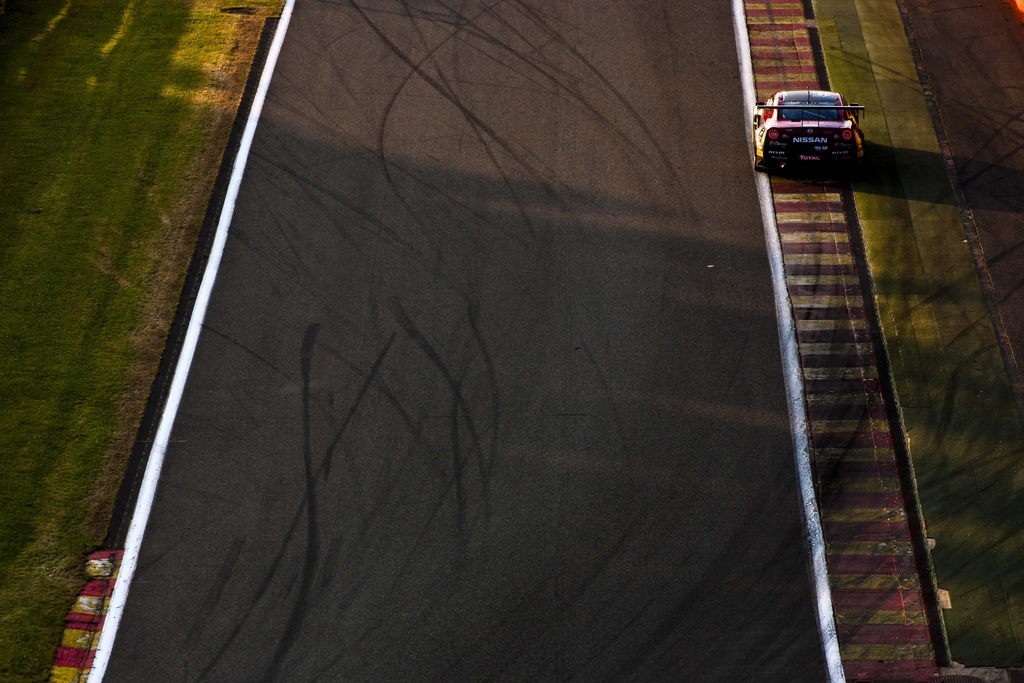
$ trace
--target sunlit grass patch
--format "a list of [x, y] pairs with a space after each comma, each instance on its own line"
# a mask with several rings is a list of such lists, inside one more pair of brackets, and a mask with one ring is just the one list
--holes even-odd
[[9, 0], [0, 22], [0, 392], [0, 681], [45, 680], [60, 635], [63, 617], [82, 581], [83, 555], [103, 539], [113, 500], [159, 357], [231, 121], [264, 18], [281, 7], [279, 0], [235, 0], [255, 13], [230, 15], [210, 0], [151, 2], [122, 0]]

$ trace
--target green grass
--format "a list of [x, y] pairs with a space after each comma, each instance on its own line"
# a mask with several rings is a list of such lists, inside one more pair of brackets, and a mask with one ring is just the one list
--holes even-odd
[[206, 0], [8, 0], [0, 25], [0, 468], [0, 681], [45, 680], [63, 627], [62, 620], [82, 582], [83, 555], [103, 540], [113, 500], [169, 324], [263, 17], [280, 7], [279, 0], [237, 0], [231, 4], [258, 8], [256, 16], [221, 14], [218, 3]]
[[814, 0], [831, 84], [867, 107], [863, 122], [867, 138], [873, 142], [862, 176], [854, 184], [855, 198], [901, 415], [906, 428], [927, 534], [937, 542], [932, 556], [938, 587], [950, 591], [952, 607], [942, 613], [953, 660], [969, 666], [1021, 666], [1024, 662], [1024, 504], [1024, 433], [985, 301], [896, 5], [890, 0]]

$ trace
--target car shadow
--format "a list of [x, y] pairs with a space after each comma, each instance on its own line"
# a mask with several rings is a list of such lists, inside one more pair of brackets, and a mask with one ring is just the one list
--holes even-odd
[[959, 189], [963, 192], [965, 204], [969, 209], [1019, 214], [1024, 212], [1024, 170], [975, 158], [953, 157], [949, 162], [938, 152], [882, 145], [868, 140], [865, 144], [865, 156], [855, 164], [823, 164], [791, 162], [781, 169], [772, 170], [770, 176], [811, 183], [833, 183], [852, 182], [856, 191], [880, 196], [901, 197], [911, 201], [950, 205], [957, 205], [956, 195], [950, 177], [955, 178]]

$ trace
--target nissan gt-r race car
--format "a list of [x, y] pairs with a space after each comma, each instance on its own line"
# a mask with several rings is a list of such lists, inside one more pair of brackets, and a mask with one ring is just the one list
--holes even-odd
[[822, 163], [835, 162], [852, 164], [864, 156], [864, 137], [859, 125], [859, 114], [865, 108], [855, 103], [847, 104], [840, 93], [827, 91], [804, 90], [775, 92], [766, 102], [756, 103], [753, 119], [753, 141], [755, 153], [755, 167], [761, 171], [781, 168], [792, 162]]

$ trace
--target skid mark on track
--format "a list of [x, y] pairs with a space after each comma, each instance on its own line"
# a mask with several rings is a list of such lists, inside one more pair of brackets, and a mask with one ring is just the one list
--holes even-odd
[[[435, 348], [406, 313], [400, 301], [393, 297], [388, 300], [388, 306], [395, 320], [399, 325], [439, 371], [452, 392], [451, 429], [452, 459], [459, 525], [460, 530], [464, 528], [465, 520], [465, 480], [464, 469], [467, 457], [475, 457], [484, 506], [489, 498], [490, 465], [486, 456], [479, 433], [476, 427], [471, 408], [462, 391], [462, 382], [455, 375]], [[468, 453], [463, 453], [458, 429], [461, 421], [465, 423], [472, 444]]]
[[[684, 186], [664, 147], [639, 111], [594, 63], [588, 60], [562, 33], [549, 16], [522, 2], [501, 2], [479, 5], [479, 11], [468, 15], [443, 3], [436, 3], [446, 16], [456, 16], [460, 21], [435, 22], [421, 12], [398, 11], [381, 13], [354, 1], [350, 5], [387, 48], [409, 68], [409, 74], [392, 97], [388, 112], [378, 129], [378, 154], [384, 159], [386, 126], [398, 95], [414, 77], [452, 105], [463, 118], [469, 131], [490, 159], [497, 173], [511, 183], [514, 173], [501, 167], [510, 162], [525, 171], [554, 204], [565, 207], [565, 195], [571, 191], [558, 180], [558, 174], [535, 154], [501, 135], [500, 127], [492, 126], [476, 109], [469, 91], [463, 92], [463, 85], [486, 86], [465, 79], [459, 70], [459, 51], [470, 51], [501, 65], [516, 85], [506, 82], [490, 84], [495, 88], [524, 87], [559, 96], [588, 115], [593, 122], [630, 151], [627, 162], [647, 182], [662, 183], [676, 189]], [[413, 52], [400, 49], [391, 34], [401, 25], [398, 18], [408, 16], [410, 28], [419, 36], [423, 49]], [[533, 33], [527, 32], [509, 17], [513, 14], [524, 20]], [[434, 37], [428, 41], [428, 21]]]

